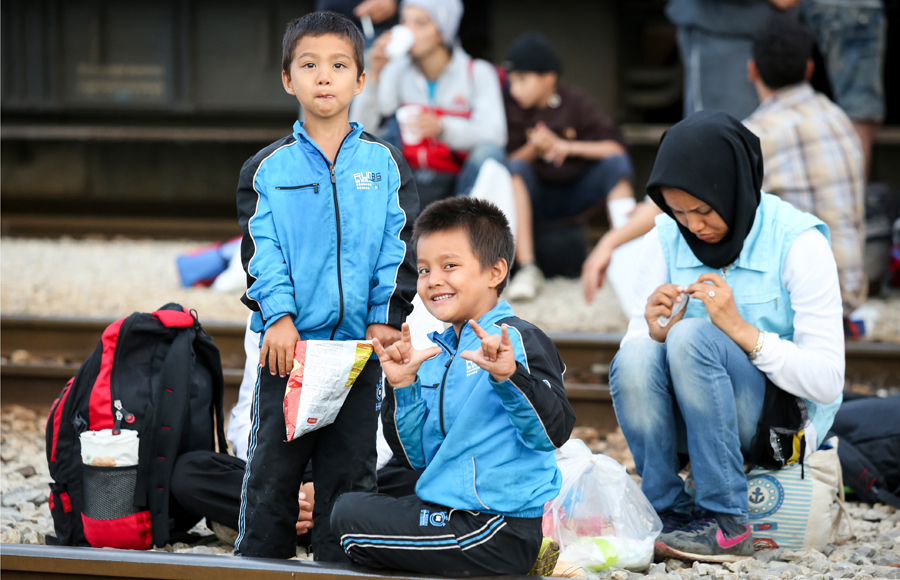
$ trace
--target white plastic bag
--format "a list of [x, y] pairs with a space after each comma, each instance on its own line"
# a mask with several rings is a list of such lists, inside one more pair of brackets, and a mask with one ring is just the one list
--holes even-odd
[[601, 572], [612, 568], [644, 570], [652, 563], [656, 538], [662, 530], [662, 523], [647, 499], [622, 465], [606, 455], [594, 455], [582, 440], [572, 439], [556, 451], [557, 463], [561, 471], [563, 480], [560, 495], [545, 505], [543, 520], [543, 534], [558, 541], [561, 549], [557, 568], [581, 567], [588, 576], [595, 577]]
[[511, 231], [515, 234], [517, 225], [515, 202], [512, 185], [512, 178], [510, 173], [504, 165], [495, 159], [487, 158], [482, 164], [470, 194], [473, 198], [486, 200], [496, 205], [504, 214], [507, 218]]
[[133, 466], [138, 464], [139, 450], [139, 441], [138, 432], [134, 430], [122, 429], [120, 435], [112, 435], [112, 429], [105, 429], [97, 431], [86, 431], [80, 434], [80, 441], [82, 460], [84, 464], [96, 466], [115, 467]]

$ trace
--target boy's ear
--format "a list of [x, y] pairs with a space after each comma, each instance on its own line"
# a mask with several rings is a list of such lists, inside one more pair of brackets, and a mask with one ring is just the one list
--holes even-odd
[[291, 79], [288, 73], [282, 70], [282, 76], [283, 86], [286, 92], [292, 95], [296, 95], [295, 91], [291, 84]]
[[358, 96], [363, 90], [365, 85], [366, 79], [366, 73], [364, 70], [358, 78], [356, 82], [356, 86], [354, 92], [354, 96]]
[[505, 279], [508, 273], [508, 262], [503, 258], [499, 258], [491, 268], [491, 273], [489, 283], [489, 288], [494, 289]]

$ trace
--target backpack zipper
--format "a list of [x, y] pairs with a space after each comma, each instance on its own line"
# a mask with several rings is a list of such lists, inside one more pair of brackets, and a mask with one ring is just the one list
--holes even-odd
[[274, 189], [279, 190], [298, 190], [308, 188], [314, 188], [314, 193], [317, 194], [319, 189], [319, 183], [313, 183], [311, 184], [302, 185], [294, 186], [278, 186]]
[[135, 421], [135, 416], [131, 413], [124, 409], [120, 400], [115, 400], [113, 404], [115, 408], [115, 423], [113, 431], [113, 435], [119, 435], [121, 432], [121, 423], [123, 419], [130, 424]]
[[112, 400], [112, 413], [115, 419], [112, 435], [119, 435], [121, 432], [121, 422], [123, 419], [128, 423], [133, 423], [135, 420], [135, 416], [123, 408], [118, 387], [118, 381], [114, 380], [114, 374], [117, 367], [117, 361], [119, 357], [119, 351], [118, 347], [124, 337], [127, 336], [130, 329], [134, 322], [132, 317], [128, 317], [122, 324], [119, 331], [117, 339], [116, 348], [113, 358], [113, 365], [110, 374], [110, 396]]
[[320, 154], [329, 168], [333, 194], [333, 200], [335, 208], [335, 219], [337, 238], [337, 270], [339, 297], [339, 316], [338, 321], [331, 334], [330, 340], [334, 340], [337, 329], [342, 325], [344, 314], [344, 301], [342, 285], [341, 260], [341, 238], [340, 215], [339, 204], [337, 194], [335, 171], [336, 162], [340, 152], [346, 140], [353, 132], [352, 130], [344, 138], [335, 155], [334, 163], [330, 163], [320, 149]]

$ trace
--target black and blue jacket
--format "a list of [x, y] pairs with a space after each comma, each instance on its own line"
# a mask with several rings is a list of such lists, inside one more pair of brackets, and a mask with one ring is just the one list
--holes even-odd
[[388, 324], [399, 329], [412, 309], [411, 301], [415, 293], [417, 275], [410, 245], [412, 226], [418, 212], [418, 195], [409, 167], [397, 149], [362, 130], [363, 126], [353, 123], [332, 164], [298, 121], [292, 134], [264, 148], [242, 166], [237, 194], [238, 215], [243, 234], [241, 250], [249, 288], [241, 300], [254, 312], [251, 328], [259, 333], [283, 316], [290, 315], [303, 339], [347, 340], [363, 339], [368, 324]]
[[554, 455], [555, 449], [567, 441], [574, 425], [575, 417], [563, 385], [564, 365], [553, 342], [538, 328], [514, 316], [510, 305], [503, 300], [477, 322], [490, 334], [501, 334], [501, 324], [507, 324], [517, 363], [515, 375], [500, 384], [474, 363], [458, 357], [461, 351], [481, 349], [481, 341], [467, 323], [458, 337], [452, 327], [440, 334], [432, 332], [431, 340], [442, 348], [441, 354], [423, 363], [413, 384], [396, 390], [387, 383], [382, 412], [385, 437], [396, 455], [415, 469], [425, 469], [416, 486], [416, 494], [422, 500], [457, 509], [500, 514], [515, 517], [541, 517], [545, 503], [558, 495], [562, 481]]

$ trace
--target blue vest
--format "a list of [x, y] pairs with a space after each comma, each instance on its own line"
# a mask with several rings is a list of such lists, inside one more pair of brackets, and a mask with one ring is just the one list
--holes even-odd
[[[815, 227], [830, 241], [829, 229], [823, 222], [811, 214], [803, 212], [777, 197], [763, 192], [753, 226], [746, 239], [738, 259], [730, 265], [718, 270], [706, 266], [695, 256], [682, 236], [675, 220], [663, 213], [656, 218], [656, 224], [671, 283], [683, 286], [693, 284], [701, 274], [711, 272], [719, 274], [732, 290], [738, 312], [745, 321], [762, 330], [778, 334], [783, 340], [793, 340], [793, 324], [794, 314], [789, 293], [782, 282], [782, 272], [785, 256], [796, 237], [805, 230]], [[831, 426], [842, 399], [842, 394], [835, 402], [825, 405], [804, 399], [820, 446]], [[690, 300], [684, 317], [710, 319], [708, 312], [700, 300]]]

